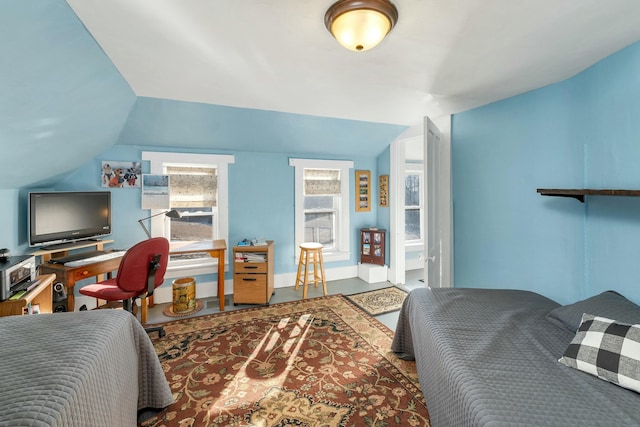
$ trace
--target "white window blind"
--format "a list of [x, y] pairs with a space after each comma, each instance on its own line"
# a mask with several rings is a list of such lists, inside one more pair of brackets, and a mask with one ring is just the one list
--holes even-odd
[[180, 166], [166, 166], [166, 173], [171, 176], [169, 182], [170, 192], [171, 208], [177, 208], [212, 207], [217, 207], [217, 168]]
[[304, 168], [304, 195], [340, 195], [341, 193], [340, 170], [330, 169], [314, 169]]

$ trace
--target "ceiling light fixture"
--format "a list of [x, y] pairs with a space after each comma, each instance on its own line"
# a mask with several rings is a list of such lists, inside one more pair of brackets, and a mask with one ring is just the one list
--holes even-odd
[[339, 0], [328, 9], [325, 15], [325, 24], [330, 33], [334, 36], [341, 45], [352, 51], [364, 51], [372, 48], [379, 44], [394, 26], [398, 18], [398, 12], [395, 6], [388, 0]]

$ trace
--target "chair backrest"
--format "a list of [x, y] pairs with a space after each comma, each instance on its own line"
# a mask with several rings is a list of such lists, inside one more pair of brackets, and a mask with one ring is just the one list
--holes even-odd
[[147, 292], [147, 282], [150, 264], [156, 257], [156, 255], [160, 255], [159, 266], [155, 272], [155, 284], [154, 288], [160, 286], [163, 282], [168, 263], [169, 253], [169, 243], [167, 239], [163, 237], [156, 237], [137, 243], [128, 250], [123, 257], [119, 266], [116, 278], [116, 283], [119, 288], [128, 292], [136, 292], [139, 296]]

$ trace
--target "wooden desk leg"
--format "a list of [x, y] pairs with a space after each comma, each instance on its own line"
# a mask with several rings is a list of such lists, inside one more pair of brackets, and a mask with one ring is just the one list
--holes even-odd
[[74, 291], [75, 281], [72, 283], [67, 284], [67, 303], [69, 313], [74, 311]]
[[224, 297], [225, 299], [224, 290], [224, 250], [219, 250], [217, 254], [218, 256], [218, 287], [219, 309], [220, 311], [224, 311]]

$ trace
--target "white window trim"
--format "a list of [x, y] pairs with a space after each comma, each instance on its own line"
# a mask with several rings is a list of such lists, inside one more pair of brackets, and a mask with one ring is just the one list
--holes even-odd
[[[420, 179], [419, 183], [421, 191], [424, 187], [424, 168], [422, 163], [405, 163], [405, 178], [407, 174], [415, 175], [419, 175]], [[422, 239], [405, 240], [405, 248], [409, 249], [414, 250], [422, 249], [424, 244], [424, 230], [421, 230]], [[424, 222], [424, 212], [425, 208], [424, 203], [424, 192], [420, 191], [420, 219], [421, 229]], [[404, 211], [406, 212], [406, 207], [404, 207]]]
[[349, 260], [351, 256], [350, 245], [350, 191], [351, 187], [350, 182], [350, 169], [353, 169], [354, 165], [353, 161], [308, 159], [290, 158], [289, 165], [295, 167], [295, 237], [294, 256], [297, 263], [299, 255], [299, 245], [304, 242], [304, 221], [299, 220], [304, 217], [304, 181], [303, 172], [305, 168], [336, 169], [341, 169], [341, 202], [340, 213], [337, 219], [338, 236], [337, 247], [337, 251], [331, 252], [323, 251], [323, 258], [325, 262]]
[[[218, 216], [219, 238], [228, 242], [229, 226], [228, 209], [219, 209], [220, 206], [229, 206], [228, 195], [229, 182], [228, 177], [228, 165], [235, 163], [235, 157], [231, 155], [167, 152], [152, 152], [142, 151], [142, 161], [150, 161], [150, 174], [164, 175], [164, 167], [165, 163], [188, 164], [194, 166], [208, 166], [215, 165], [217, 169], [218, 189], [217, 206], [215, 210]], [[174, 264], [170, 263], [167, 270], [167, 278], [176, 277], [180, 275], [192, 275], [211, 274], [213, 266], [217, 266], [217, 260], [212, 258], [211, 261], [194, 260], [191, 264], [185, 265], [184, 261]], [[165, 224], [163, 214], [150, 219], [152, 236], [162, 236], [165, 232]], [[152, 209], [150, 215], [161, 213], [163, 209]], [[228, 250], [225, 259], [225, 265], [228, 265]]]

